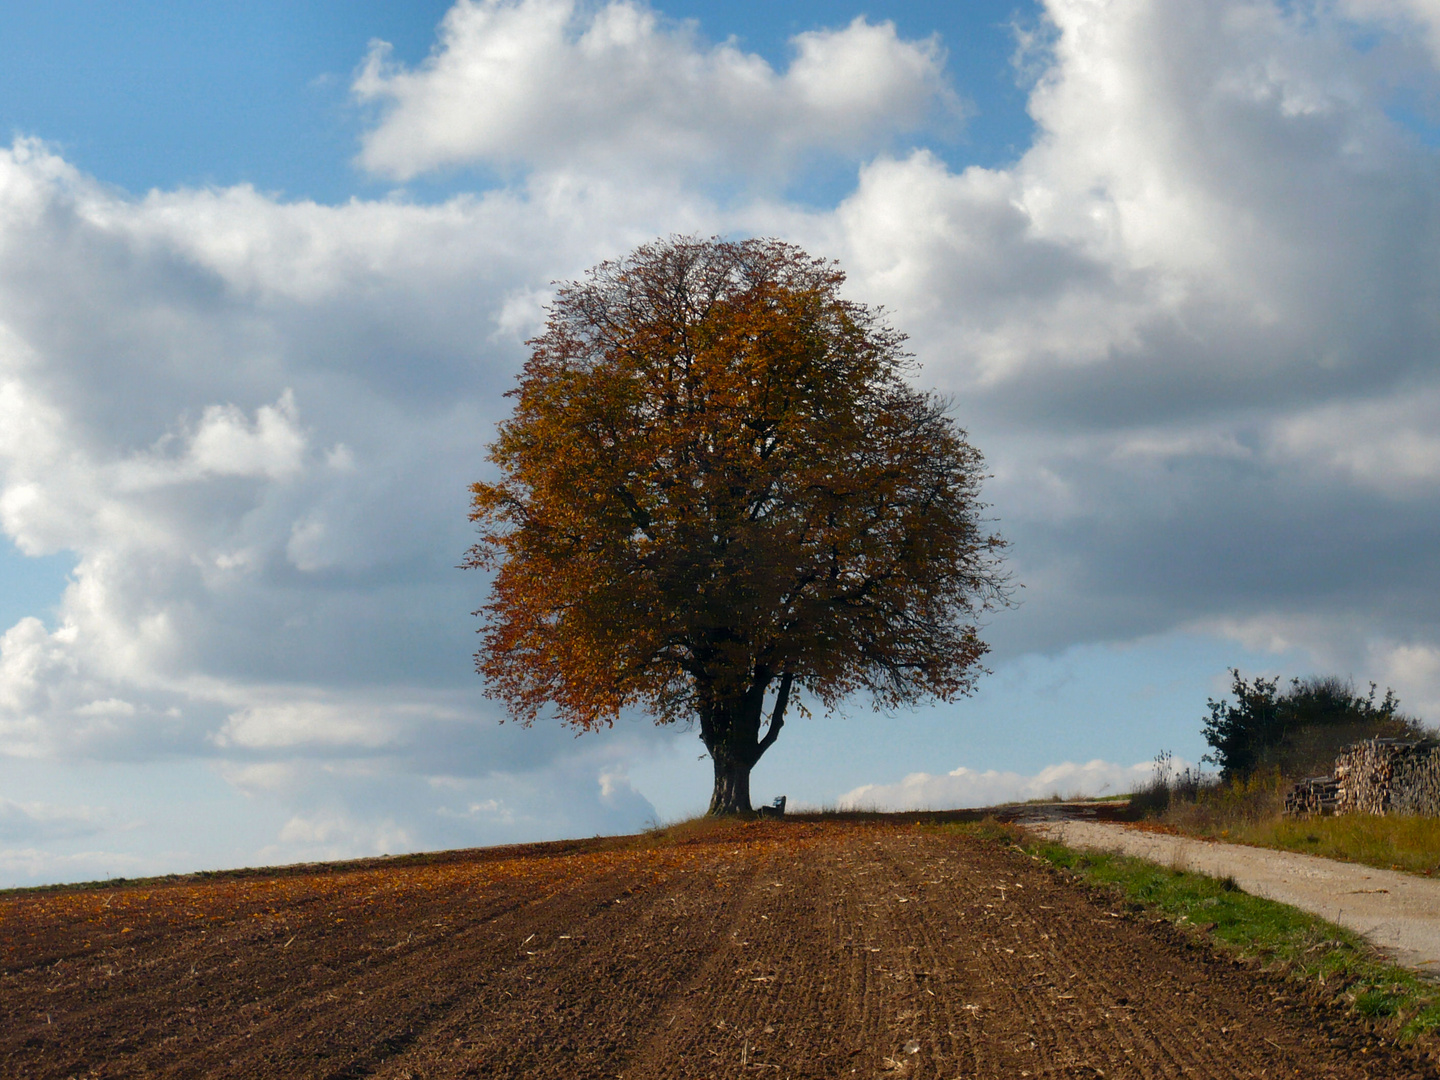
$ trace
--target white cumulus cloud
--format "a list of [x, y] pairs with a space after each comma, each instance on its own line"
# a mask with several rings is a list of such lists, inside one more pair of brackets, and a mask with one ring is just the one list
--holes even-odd
[[[1126, 766], [1097, 759], [1082, 764], [1070, 762], [1051, 765], [1031, 775], [995, 770], [976, 771], [962, 766], [946, 774], [914, 773], [893, 784], [871, 783], [856, 788], [842, 795], [837, 804], [843, 809], [911, 810], [980, 808], [1055, 796], [1067, 798], [1131, 793], [1154, 776], [1153, 762]], [[1186, 767], [1177, 761], [1176, 768]]]
[[568, 0], [460, 0], [445, 17], [435, 52], [416, 70], [393, 65], [387, 44], [377, 41], [353, 85], [359, 99], [383, 105], [383, 119], [365, 136], [359, 160], [365, 168], [402, 180], [442, 167], [458, 165], [600, 167], [617, 172], [691, 172], [705, 166], [734, 176], [783, 168], [810, 151], [860, 152], [922, 125], [936, 108], [953, 104], [942, 74], [943, 54], [935, 40], [902, 41], [891, 23], [872, 24], [860, 16], [843, 29], [808, 31], [793, 38], [794, 57], [784, 73], [732, 44], [706, 45], [689, 24], [673, 24], [645, 5], [622, 0], [591, 6]]

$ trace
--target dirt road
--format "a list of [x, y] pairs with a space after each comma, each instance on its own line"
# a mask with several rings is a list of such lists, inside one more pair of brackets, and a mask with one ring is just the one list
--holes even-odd
[[1434, 977], [1440, 976], [1440, 881], [1403, 873], [1283, 851], [1221, 843], [1139, 829], [1116, 823], [1076, 819], [1077, 808], [1069, 806], [1056, 812], [1045, 807], [1029, 808], [1014, 819], [1042, 834], [1072, 847], [1118, 852], [1216, 877], [1231, 876], [1244, 891], [1296, 907], [1356, 931], [1399, 963]]
[[0, 898], [0, 1074], [6, 1077], [147, 1076], [654, 1078], [755, 1077], [1434, 1077], [1428, 1063], [1376, 1041], [1355, 1023], [1311, 1004], [1282, 983], [1219, 958], [1182, 932], [1111, 905], [1040, 863], [986, 841], [912, 826], [783, 823], [741, 825], [685, 843], [649, 848], [578, 844], [471, 853], [425, 864], [387, 863], [343, 870]]

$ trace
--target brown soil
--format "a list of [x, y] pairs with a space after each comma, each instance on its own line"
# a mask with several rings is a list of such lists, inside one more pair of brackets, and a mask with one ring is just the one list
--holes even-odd
[[536, 846], [327, 868], [0, 897], [0, 1074], [6, 1077], [143, 1076], [654, 1078], [753, 1077], [1435, 1077], [1420, 1055], [1383, 1042], [1359, 1023], [1310, 1001], [1288, 984], [1219, 956], [1194, 937], [1126, 910], [1044, 865], [989, 841], [914, 825], [782, 822], [699, 830], [687, 839]]

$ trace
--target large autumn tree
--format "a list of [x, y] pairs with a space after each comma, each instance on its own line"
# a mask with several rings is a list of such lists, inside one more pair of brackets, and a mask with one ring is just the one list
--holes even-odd
[[800, 691], [826, 708], [861, 690], [886, 711], [927, 698], [952, 699], [971, 690], [987, 647], [977, 635], [976, 617], [1007, 598], [999, 558], [1004, 542], [979, 517], [983, 460], [936, 396], [912, 388], [903, 340], [878, 311], [840, 296], [844, 275], [836, 266], [777, 240], [722, 241], [681, 238], [648, 244], [560, 289], [514, 391], [514, 410], [489, 450], [500, 479], [473, 485], [473, 514], [481, 533], [465, 564], [495, 570], [476, 660], [490, 692], [527, 725], [548, 709], [581, 730], [610, 724], [627, 707], [646, 711], [658, 722], [695, 721], [715, 768], [711, 814], [750, 812], [749, 772], [780, 734], [789, 702]]

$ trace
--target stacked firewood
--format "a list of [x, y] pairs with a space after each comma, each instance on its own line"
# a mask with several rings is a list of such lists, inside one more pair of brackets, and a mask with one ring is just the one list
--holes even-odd
[[1440, 743], [1431, 740], [1419, 741], [1375, 738], [1350, 745], [1337, 757], [1335, 773], [1338, 789], [1335, 813], [1400, 813], [1440, 816]]
[[1284, 813], [1288, 815], [1312, 815], [1333, 814], [1336, 810], [1339, 787], [1337, 779], [1333, 776], [1312, 777], [1297, 782], [1286, 796]]

